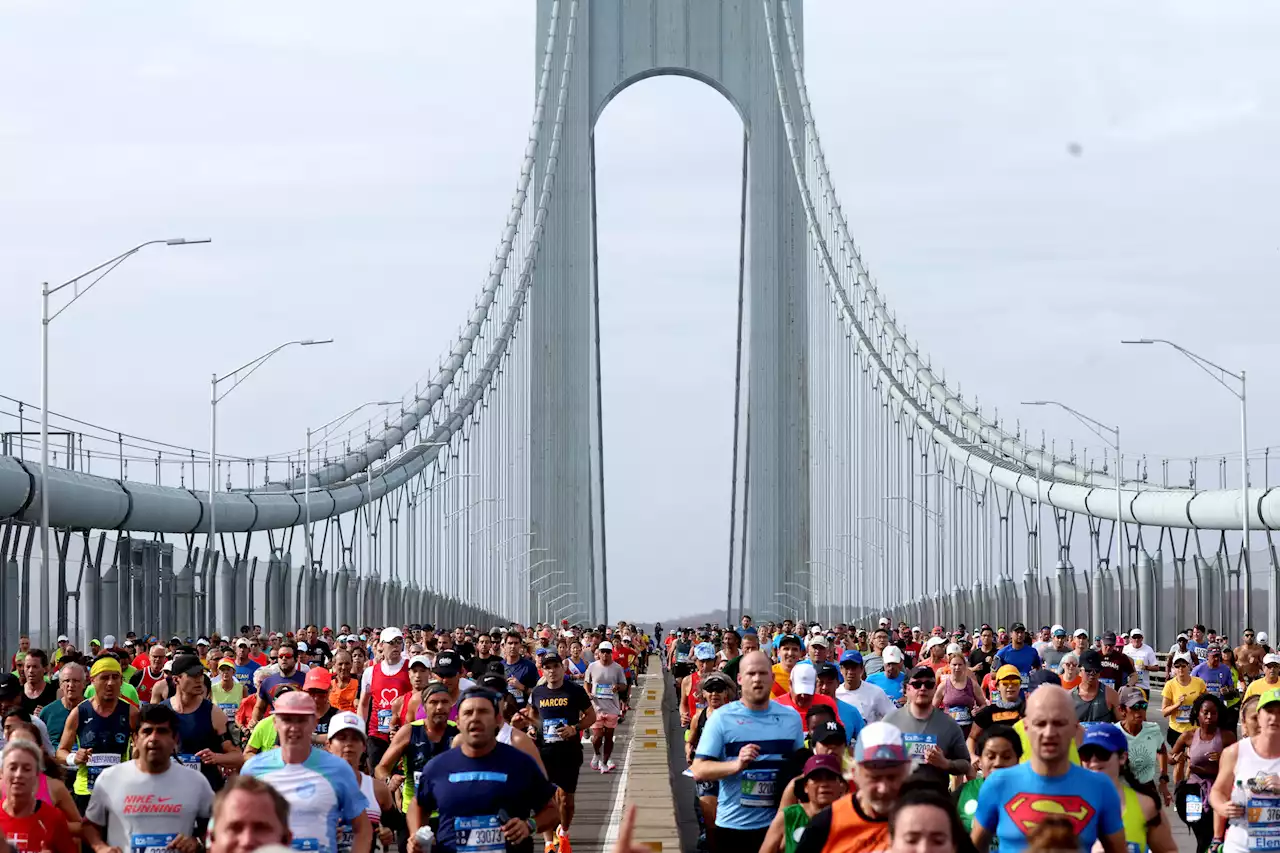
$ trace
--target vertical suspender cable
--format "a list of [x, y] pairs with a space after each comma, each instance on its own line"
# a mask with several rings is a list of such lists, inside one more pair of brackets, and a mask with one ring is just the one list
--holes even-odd
[[[594, 133], [591, 133], [589, 144], [589, 179], [591, 234], [591, 263], [594, 336], [594, 353], [596, 372], [597, 467], [600, 495], [601, 584], [603, 623], [608, 625], [607, 535], [605, 513], [604, 467], [603, 400], [601, 393], [602, 377], [602, 365], [600, 355], [600, 321], [596, 187], [596, 163]], [[594, 590], [592, 604], [589, 610], [594, 610]]]
[[[745, 574], [748, 538], [749, 481], [750, 463], [751, 428], [749, 398], [750, 392], [748, 388], [748, 400], [745, 430], [746, 434], [745, 439], [743, 471], [743, 520], [739, 566], [739, 617], [745, 613], [745, 594], [746, 578]], [[771, 609], [775, 602], [771, 601], [766, 604]]]
[[[749, 135], [744, 127], [742, 154], [742, 171], [740, 217], [740, 241], [738, 265], [738, 308], [734, 403], [730, 520], [726, 614], [726, 626], [732, 624], [732, 601], [737, 508], [737, 494], [739, 459], [741, 381], [743, 361], [744, 302], [745, 288], [745, 247], [747, 220], [748, 165]], [[739, 592], [745, 587], [745, 567], [739, 563]], [[743, 536], [745, 542], [746, 530], [744, 517]], [[745, 511], [745, 492], [744, 488], [744, 515]]]

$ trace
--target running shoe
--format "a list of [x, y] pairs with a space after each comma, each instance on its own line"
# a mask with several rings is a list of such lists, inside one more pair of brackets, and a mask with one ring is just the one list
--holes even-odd
[[604, 772], [613, 772], [616, 768], [616, 763], [611, 759], [605, 763], [604, 768], [605, 768]]
[[544, 853], [558, 853], [558, 846], [556, 841], [545, 841], [544, 844]]
[[601, 770], [601, 764], [600, 760], [598, 756], [594, 756], [591, 760], [590, 766], [592, 770]]
[[556, 838], [558, 845], [558, 853], [572, 853], [572, 848], [569, 835], [561, 826], [557, 828]]

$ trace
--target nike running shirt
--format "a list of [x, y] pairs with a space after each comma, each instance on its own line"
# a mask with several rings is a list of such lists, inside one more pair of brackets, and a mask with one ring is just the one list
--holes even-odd
[[339, 819], [352, 821], [365, 810], [367, 804], [354, 773], [346, 760], [313, 747], [307, 758], [301, 764], [285, 764], [281, 750], [276, 749], [251, 757], [241, 770], [243, 774], [256, 777], [271, 785], [290, 803], [289, 822], [295, 850], [317, 851], [321, 853], [337, 853], [336, 831]]
[[123, 853], [159, 853], [179, 834], [193, 836], [197, 820], [207, 820], [211, 816], [214, 792], [202, 773], [175, 763], [161, 774], [144, 773], [133, 760], [106, 769], [98, 779], [84, 815], [93, 824], [106, 827], [105, 839], [108, 845], [119, 848]]

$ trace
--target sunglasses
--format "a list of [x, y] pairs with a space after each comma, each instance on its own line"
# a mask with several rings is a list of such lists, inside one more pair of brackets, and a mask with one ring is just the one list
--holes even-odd
[[1082, 671], [1086, 674], [1096, 676], [1101, 674], [1101, 670], [1092, 668], [1084, 668]]
[[280, 659], [293, 659], [295, 654], [290, 653], [280, 653], [276, 656]]
[[1128, 710], [1146, 711], [1149, 706], [1147, 701], [1138, 701], [1127, 706]]
[[720, 693], [725, 692], [729, 689], [725, 685], [719, 684], [711, 684], [703, 687], [704, 692], [711, 693]]
[[916, 689], [932, 689], [936, 687], [936, 681], [919, 679], [908, 682], [909, 686]]
[[1174, 668], [1184, 667], [1188, 667], [1189, 663], [1185, 661], [1178, 661], [1173, 664]]
[[1096, 757], [1102, 760], [1108, 760], [1115, 754], [1100, 747], [1079, 748], [1079, 755], [1082, 762], [1090, 760]]

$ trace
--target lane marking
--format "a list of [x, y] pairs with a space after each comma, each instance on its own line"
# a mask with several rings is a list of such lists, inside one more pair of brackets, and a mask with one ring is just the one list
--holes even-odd
[[[629, 740], [622, 768], [622, 774], [618, 784], [610, 814], [609, 824], [604, 843], [603, 849], [609, 851], [613, 849], [616, 843], [625, 805], [626, 790], [636, 739], [633, 733]], [[650, 672], [642, 676], [646, 683], [654, 676]], [[634, 717], [632, 727], [634, 732]]]

